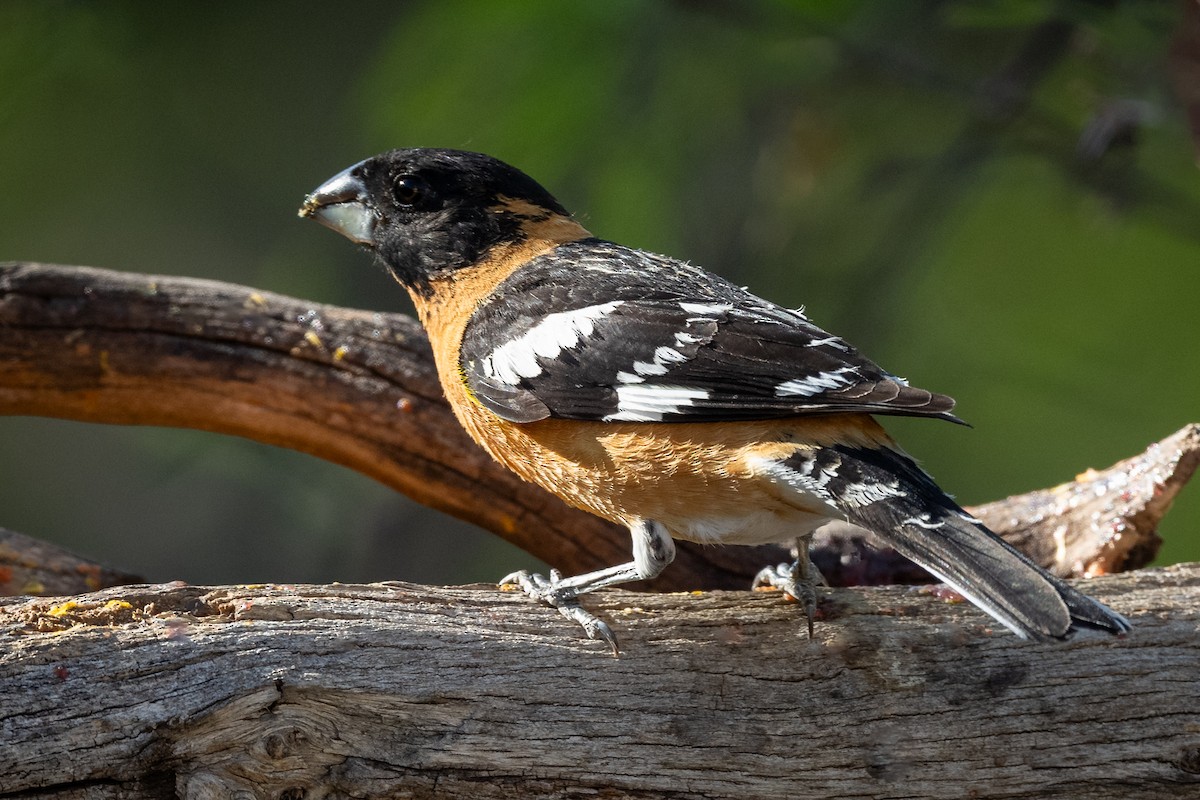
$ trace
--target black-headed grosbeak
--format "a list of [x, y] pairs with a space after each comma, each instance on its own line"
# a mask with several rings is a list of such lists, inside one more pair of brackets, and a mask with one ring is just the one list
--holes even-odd
[[1035, 565], [961, 509], [896, 445], [872, 414], [927, 416], [952, 420], [953, 399], [914, 387], [866, 358], [844, 340], [815, 326], [801, 311], [784, 309], [695, 266], [592, 237], [544, 188], [519, 170], [486, 155], [445, 149], [400, 149], [362, 161], [330, 179], [307, 198], [301, 212], [372, 250], [410, 294], [431, 341], [441, 384], [457, 418], [476, 442], [502, 464], [574, 505], [630, 528], [634, 558], [628, 563], [573, 577], [516, 573], [504, 579], [556, 608], [617, 649], [610, 627], [579, 606], [580, 593], [658, 575], [674, 558], [673, 538], [726, 545], [796, 541], [797, 562], [764, 571], [760, 578], [802, 599], [812, 627], [816, 574], [807, 556], [807, 542], [817, 527], [835, 517], [862, 526], [937, 576], [1023, 639], [1064, 638], [1079, 626], [1123, 634], [1128, 621]]

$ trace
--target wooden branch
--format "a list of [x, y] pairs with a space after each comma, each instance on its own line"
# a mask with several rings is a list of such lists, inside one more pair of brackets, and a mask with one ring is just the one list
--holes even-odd
[[[428, 344], [418, 323], [405, 315], [349, 310], [214, 281], [131, 274], [81, 267], [12, 263], [0, 266], [0, 412], [109, 423], [172, 426], [217, 431], [305, 452], [359, 471], [421, 502], [483, 527], [570, 573], [628, 561], [629, 533], [565, 503], [498, 466], [462, 432], [442, 398]], [[744, 586], [765, 560], [742, 548], [689, 548], [654, 586], [661, 589]]]
[[[213, 281], [129, 274], [81, 267], [13, 263], [0, 265], [0, 414], [28, 414], [107, 423], [177, 426], [217, 431], [303, 451], [364, 473], [426, 504], [482, 526], [571, 574], [628, 560], [628, 533], [568, 505], [497, 466], [463, 434], [442, 398], [424, 335], [415, 321], [403, 315], [348, 310]], [[1180, 456], [1183, 447], [1199, 453], [1195, 428], [1183, 444], [1157, 447], [1143, 464], [1145, 473], [1164, 476], [1162, 482], [1130, 482], [1134, 494], [1117, 516], [1105, 517], [1100, 538], [1091, 518], [1068, 506], [1053, 523], [1060, 540], [1072, 543], [1070, 565], [1095, 563], [1085, 554], [1108, 546], [1111, 530], [1125, 526], [1127, 543], [1140, 531], [1147, 545], [1133, 550], [1143, 557], [1154, 551], [1153, 532], [1167, 505], [1153, 501], [1156, 492], [1181, 486], [1195, 467], [1195, 458]], [[651, 586], [656, 589], [741, 588], [762, 565], [785, 557], [779, 548], [702, 548], [684, 543], [676, 562]], [[902, 560], [867, 548], [864, 531], [834, 526], [822, 538], [827, 552], [816, 554], [825, 574], [834, 583], [921, 581], [929, 579]], [[1046, 509], [1022, 496], [989, 507], [988, 520], [1002, 536], [1010, 529], [1027, 536]], [[1039, 553], [1051, 567], [1057, 551]]]
[[112, 569], [75, 555], [57, 546], [0, 527], [0, 596], [23, 595], [38, 595], [47, 596], [75, 594], [119, 585], [142, 582], [138, 576]]
[[972, 508], [972, 512], [990, 527], [1004, 529], [1007, 540], [1061, 577], [1102, 575], [1140, 568], [1153, 560], [1162, 542], [1156, 531], [1159, 523], [1200, 463], [1200, 425], [1192, 424], [1150, 447], [1143, 453], [1120, 462], [1103, 471], [1089, 469], [1067, 484], [1019, 496], [1020, 512], [1013, 508], [1013, 498]]
[[805, 639], [797, 608], [774, 595], [745, 592], [654, 594], [607, 591], [588, 596], [588, 604], [619, 627], [626, 651], [614, 660], [603, 644], [582, 639], [578, 627], [516, 592], [406, 585], [205, 587], [172, 585], [128, 587], [72, 598], [11, 601], [0, 613], [0, 798], [278, 797], [555, 798], [968, 797], [1194, 798], [1200, 789], [1200, 564], [1090, 580], [1085, 589], [1132, 619], [1135, 633], [1124, 639], [1081, 636], [1065, 644], [1022, 644], [968, 604], [947, 604], [914, 589], [837, 589], [823, 598], [815, 642]]

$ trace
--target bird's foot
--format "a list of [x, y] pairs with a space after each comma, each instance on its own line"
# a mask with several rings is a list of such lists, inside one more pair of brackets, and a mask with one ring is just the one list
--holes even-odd
[[500, 586], [509, 585], [518, 586], [529, 596], [555, 608], [565, 617], [581, 625], [590, 639], [601, 639], [609, 645], [614, 656], [619, 656], [619, 650], [616, 636], [610, 626], [582, 607], [579, 601], [579, 593], [574, 586], [564, 585], [562, 574], [557, 570], [552, 570], [549, 578], [537, 573], [521, 570], [504, 577], [500, 582]]
[[809, 562], [806, 569], [801, 567], [799, 561], [791, 564], [782, 563], [772, 567], [765, 567], [755, 577], [752, 588], [771, 587], [782, 591], [796, 599], [803, 607], [807, 622], [808, 637], [812, 640], [814, 633], [814, 622], [816, 611], [816, 585], [825, 583], [815, 565]]

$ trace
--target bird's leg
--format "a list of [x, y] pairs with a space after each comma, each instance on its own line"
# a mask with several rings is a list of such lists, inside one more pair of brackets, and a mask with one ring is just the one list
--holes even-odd
[[619, 654], [616, 636], [607, 624], [582, 607], [578, 599], [579, 595], [617, 584], [656, 577], [675, 557], [675, 545], [665, 527], [653, 520], [640, 520], [630, 527], [634, 560], [628, 563], [566, 578], [557, 570], [552, 570], [549, 577], [523, 570], [510, 574], [500, 581], [500, 585], [517, 584], [528, 595], [558, 609], [562, 615], [580, 624], [591, 639], [604, 639], [615, 655]]
[[766, 567], [757, 574], [754, 580], [753, 587], [770, 586], [783, 591], [795, 598], [803, 605], [806, 617], [809, 639], [813, 637], [816, 606], [816, 585], [825, 585], [825, 580], [809, 557], [811, 534], [796, 538], [793, 548], [794, 560], [792, 564], [780, 564], [774, 567]]

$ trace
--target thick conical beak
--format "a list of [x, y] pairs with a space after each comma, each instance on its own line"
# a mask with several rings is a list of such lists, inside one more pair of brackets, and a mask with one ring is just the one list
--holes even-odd
[[337, 174], [307, 196], [299, 212], [299, 216], [313, 219], [359, 244], [373, 246], [373, 237], [377, 216], [368, 201], [367, 189], [361, 178], [355, 174], [362, 162]]

